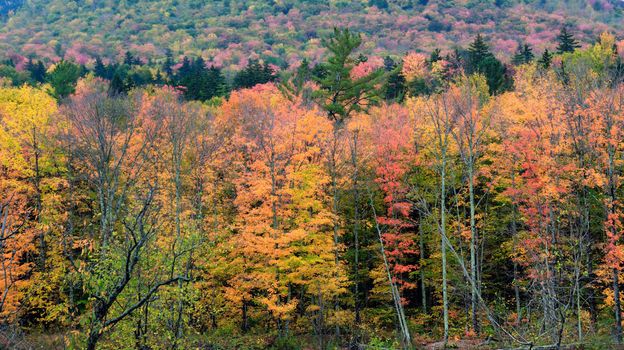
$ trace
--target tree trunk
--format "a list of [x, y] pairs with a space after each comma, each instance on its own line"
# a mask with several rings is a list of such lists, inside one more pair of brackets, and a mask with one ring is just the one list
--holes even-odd
[[[521, 305], [519, 285], [518, 266], [516, 259], [513, 259], [513, 282], [515, 299], [516, 307], [516, 323], [519, 327], [521, 320]], [[512, 215], [511, 230], [513, 246], [512, 248], [512, 252], [515, 258], [517, 250], [517, 217], [516, 215], [517, 211], [516, 204], [514, 198], [512, 206]], [[516, 189], [515, 188], [515, 171], [513, 168], [511, 172], [512, 188]]]
[[[337, 152], [339, 132], [339, 126], [334, 122], [333, 133], [333, 141], [329, 162], [329, 170], [331, 179], [332, 211], [334, 215], [338, 216], [338, 199], [337, 176], [336, 154]], [[335, 265], [339, 267], [339, 237], [338, 239], [339, 223], [334, 218], [333, 223], [334, 254], [335, 260]], [[334, 296], [334, 310], [339, 311], [339, 305], [338, 298]], [[336, 323], [335, 332], [336, 339], [338, 339], [340, 335], [340, 328]]]
[[[477, 267], [476, 250], [476, 245], [477, 239], [476, 235], [475, 212], [474, 185], [474, 179], [473, 168], [472, 164], [469, 168], [469, 184], [470, 218], [471, 237], [470, 240], [470, 259], [471, 277], [478, 289]], [[472, 325], [473, 329], [478, 335], [479, 329], [477, 313], [477, 296], [475, 288], [471, 288], [471, 307]]]
[[87, 342], [87, 346], [86, 349], [89, 350], [96, 350], [96, 347], [98, 340], [99, 342], [100, 334], [98, 331], [94, 330], [89, 333], [89, 337]]
[[359, 325], [361, 321], [360, 308], [359, 287], [360, 283], [359, 272], [359, 210], [358, 206], [359, 200], [358, 177], [358, 151], [357, 147], [358, 137], [357, 131], [356, 130], [353, 137], [352, 160], [352, 166], [354, 167], [353, 184], [352, 192], [353, 190], [354, 210], [353, 224], [354, 246], [354, 296], [355, 318], [355, 324]]
[[423, 220], [422, 215], [419, 218], [419, 256], [420, 254], [419, 260], [420, 266], [419, 266], [421, 290], [421, 297], [422, 309], [423, 313], [427, 313], [427, 300], [425, 279], [424, 262], [425, 264], [424, 249], [424, 232], [422, 220]]
[[441, 235], [441, 247], [442, 269], [443, 314], [444, 330], [444, 344], [447, 344], [449, 336], [449, 313], [448, 306], [447, 283], [447, 272], [446, 249], [446, 210], [445, 199], [446, 185], [445, 181], [446, 169], [446, 155], [445, 152], [442, 156], [441, 183], [441, 192], [440, 196], [441, 200], [441, 221], [440, 225]]
[[244, 300], [242, 302], [242, 326], [241, 328], [244, 334], [245, 333], [248, 331], [248, 322], [247, 307], [247, 302], [248, 301]]
[[615, 332], [616, 342], [621, 345], [622, 342], [622, 331], [621, 308], [621, 304], [619, 294], [619, 271], [614, 268], [613, 271], [613, 280], [614, 302], [615, 324]]

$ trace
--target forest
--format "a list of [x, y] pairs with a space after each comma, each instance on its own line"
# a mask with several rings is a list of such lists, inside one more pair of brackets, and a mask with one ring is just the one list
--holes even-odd
[[252, 58], [237, 70], [225, 69], [201, 57], [166, 51], [160, 59], [147, 59], [139, 52], [127, 50], [116, 59], [99, 55], [92, 60], [9, 57], [0, 66], [0, 348], [5, 349], [539, 349], [622, 349], [622, 307], [624, 271], [624, 44], [607, 31], [583, 46], [574, 27], [559, 27], [548, 47], [538, 52], [530, 42], [519, 42], [507, 58], [495, 55], [488, 35], [476, 34], [466, 46], [383, 56], [367, 54], [365, 36], [347, 27], [335, 28], [319, 40], [324, 55], [303, 59], [284, 69], [262, 58]]
[[624, 35], [624, 3], [620, 0], [211, 0], [0, 0], [0, 58], [11, 57], [18, 66], [32, 57], [52, 62], [65, 58], [81, 64], [92, 64], [95, 57], [101, 57], [104, 62], [121, 61], [126, 51], [131, 51], [146, 63], [152, 61], [161, 64], [169, 51], [174, 57], [202, 57], [210, 64], [228, 71], [240, 70], [252, 59], [258, 59], [283, 69], [306, 59], [314, 63], [320, 62], [324, 56], [323, 38], [330, 35], [333, 27], [348, 27], [362, 35], [364, 42], [359, 51], [370, 56], [403, 55], [411, 50], [428, 54], [436, 48], [451, 49], [457, 46], [466, 47], [478, 33], [488, 36], [492, 51], [500, 57], [511, 58], [519, 40], [525, 41], [539, 51], [552, 47], [561, 25], [567, 24], [575, 28], [575, 34], [580, 43], [591, 44], [602, 32], [609, 31], [621, 39]]

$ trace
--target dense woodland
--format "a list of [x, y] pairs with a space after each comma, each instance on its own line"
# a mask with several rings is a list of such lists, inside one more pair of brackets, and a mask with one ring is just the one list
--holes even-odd
[[450, 49], [457, 45], [466, 47], [478, 32], [489, 37], [491, 50], [499, 57], [512, 57], [518, 40], [526, 42], [540, 52], [552, 45], [561, 26], [566, 24], [575, 28], [577, 39], [583, 43], [592, 43], [603, 31], [609, 31], [621, 39], [624, 35], [624, 2], [617, 0], [211, 0], [0, 0], [0, 57], [10, 57], [19, 65], [27, 62], [30, 57], [51, 63], [63, 58], [90, 65], [99, 56], [105, 62], [122, 60], [126, 51], [134, 52], [143, 62], [155, 61], [161, 65], [169, 51], [176, 60], [182, 56], [202, 57], [211, 65], [230, 71], [240, 70], [252, 59], [259, 59], [282, 69], [297, 64], [305, 58], [314, 63], [321, 62], [325, 54], [321, 39], [331, 34], [333, 26], [348, 27], [362, 35], [364, 43], [360, 49], [364, 54], [373, 56], [400, 55], [413, 51], [429, 54], [436, 48]]
[[582, 49], [572, 27], [560, 27], [550, 49], [538, 52], [522, 41], [508, 60], [494, 56], [488, 36], [476, 35], [465, 48], [408, 53], [400, 57], [365, 55], [363, 36], [347, 29], [335, 29], [320, 41], [325, 50], [321, 60], [305, 59], [282, 71], [267, 61], [251, 59], [242, 69], [224, 72], [199, 56], [178, 57], [170, 53], [149, 63], [130, 50], [117, 60], [98, 58], [86, 64], [68, 58], [51, 64], [45, 58], [16, 62], [9, 58], [1, 68], [0, 115], [0, 346], [4, 348], [137, 349], [250, 349], [417, 348], [427, 345], [483, 348], [581, 345], [588, 349], [611, 348], [622, 342], [622, 283], [624, 276], [624, 185], [624, 65], [616, 37], [605, 32]]

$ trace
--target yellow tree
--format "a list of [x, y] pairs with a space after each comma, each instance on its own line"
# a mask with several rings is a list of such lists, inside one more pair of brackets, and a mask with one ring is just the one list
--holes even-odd
[[[46, 300], [47, 288], [41, 288], [53, 281], [57, 287], [62, 273], [47, 274], [49, 268], [60, 268], [58, 236], [62, 229], [59, 223], [63, 221], [64, 209], [59, 196], [66, 183], [59, 177], [63, 170], [52, 142], [54, 129], [52, 119], [57, 110], [56, 101], [44, 92], [35, 88], [25, 86], [20, 88], [0, 88], [0, 160], [2, 171], [0, 178], [1, 200], [5, 221], [3, 228], [5, 237], [2, 241], [2, 248], [4, 256], [3, 267], [3, 301], [8, 301], [13, 308], [20, 302], [20, 298], [15, 294], [19, 289], [24, 295], [20, 297], [29, 304], [25, 310], [46, 314], [45, 318], [54, 318], [52, 309], [60, 300]], [[37, 267], [29, 281], [20, 281], [25, 273], [33, 267]], [[51, 247], [53, 251], [52, 262], [46, 260]], [[16, 284], [22, 284], [21, 288], [11, 288]], [[36, 280], [46, 281], [43, 285]], [[29, 258], [36, 255], [36, 259]]]
[[[565, 128], [565, 121], [560, 102], [556, 97], [562, 86], [552, 75], [538, 74], [535, 66], [526, 66], [517, 79], [517, 91], [501, 100], [500, 109], [507, 139], [503, 143], [503, 159], [510, 160], [511, 166], [506, 166], [508, 178], [506, 194], [514, 203], [514, 215], [516, 209], [525, 229], [515, 233], [513, 259], [525, 268], [532, 287], [528, 292], [540, 300], [543, 320], [549, 326], [552, 341], [560, 342], [565, 321], [560, 308], [572, 307], [574, 282], [573, 278], [577, 254], [576, 247], [565, 228], [569, 227], [572, 180], [579, 171], [571, 157], [571, 140]], [[571, 264], [562, 264], [560, 256], [569, 256]]]
[[240, 302], [242, 313], [242, 330], [248, 330], [248, 307], [254, 303], [264, 306], [277, 323], [280, 332], [286, 330], [286, 322], [295, 305], [288, 297], [282, 282], [284, 273], [275, 262], [289, 253], [286, 249], [275, 249], [288, 238], [284, 225], [287, 181], [286, 170], [292, 159], [294, 140], [291, 136], [291, 130], [295, 127], [294, 114], [289, 112], [287, 101], [271, 84], [234, 93], [224, 106], [222, 116], [234, 130], [233, 136], [236, 149], [232, 159], [237, 175], [234, 181], [236, 192], [235, 204], [238, 212], [233, 227], [236, 233], [230, 238], [234, 248], [231, 263], [239, 269], [228, 283], [230, 292], [226, 294], [235, 302]]

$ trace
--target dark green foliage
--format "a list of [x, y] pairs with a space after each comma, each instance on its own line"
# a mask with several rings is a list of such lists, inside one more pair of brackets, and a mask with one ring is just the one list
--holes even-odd
[[558, 54], [569, 52], [574, 52], [576, 48], [580, 48], [578, 41], [574, 37], [568, 30], [566, 26], [562, 26], [560, 33], [557, 38], [558, 42], [557, 51]]
[[525, 43], [526, 44], [519, 44], [517, 49], [513, 57], [513, 63], [516, 65], [526, 64], [531, 62], [534, 58], [533, 50], [532, 50], [531, 46]]
[[385, 75], [385, 71], [381, 69], [366, 76], [353, 79], [350, 72], [359, 62], [354, 56], [355, 52], [360, 46], [362, 42], [360, 35], [351, 33], [348, 29], [342, 29], [334, 28], [332, 35], [322, 40], [323, 46], [328, 50], [329, 56], [327, 60], [323, 65], [325, 72], [322, 77], [315, 78], [320, 88], [315, 94], [316, 99], [323, 109], [327, 111], [328, 117], [340, 125], [354, 112], [362, 110], [368, 105], [376, 103], [379, 99], [380, 92], [376, 87]]
[[433, 50], [430, 55], [429, 62], [432, 63], [436, 62], [442, 59], [441, 54], [441, 50], [438, 48], [437, 48]]
[[553, 55], [550, 53], [548, 49], [547, 50], [546, 48], [541, 57], [538, 61], [538, 63], [542, 68], [547, 69], [551, 66], [552, 60]]
[[[213, 67], [207, 68], [204, 60], [200, 58], [193, 60], [185, 56], [177, 72], [173, 71], [174, 62], [170, 54], [167, 57], [162, 69], [168, 72], [165, 77], [159, 69], [153, 74], [153, 64], [139, 65], [137, 58], [128, 52], [124, 58], [124, 64], [111, 63], [107, 65], [97, 58], [93, 69], [94, 75], [111, 81], [110, 88], [110, 94], [123, 94], [133, 88], [153, 84], [159, 85], [166, 84], [171, 84], [183, 87], [185, 97], [190, 100], [206, 101], [216, 96], [224, 96], [228, 90], [226, 81], [220, 69]], [[133, 62], [131, 65], [126, 62]]]
[[109, 86], [109, 94], [113, 96], [126, 93], [130, 88], [129, 84], [127, 84], [126, 80], [123, 73], [119, 70], [114, 73], [114, 74]]
[[50, 84], [52, 88], [51, 93], [55, 98], [60, 99], [67, 97], [74, 92], [77, 81], [83, 74], [83, 69], [78, 65], [68, 61], [61, 60], [47, 76], [47, 80]]
[[162, 85], [165, 83], [165, 79], [162, 74], [160, 70], [157, 70], [157, 71], [154, 77], [154, 83], [158, 85]]
[[369, 0], [368, 4], [370, 5], [368, 6], [374, 6], [382, 10], [388, 9], [389, 5], [387, 0]]
[[485, 76], [489, 88], [490, 94], [497, 94], [509, 90], [512, 84], [511, 78], [508, 74], [507, 68], [497, 59], [493, 56], [489, 56], [482, 60], [478, 67], [477, 71]]
[[478, 65], [482, 60], [493, 55], [490, 51], [489, 47], [485, 40], [481, 34], [477, 34], [475, 39], [469, 46], [468, 50], [469, 59], [468, 64], [474, 67]]
[[274, 81], [277, 78], [272, 68], [266, 63], [262, 64], [257, 60], [250, 60], [248, 64], [244, 69], [237, 73], [234, 79], [233, 86], [234, 89], [249, 88], [259, 84], [263, 84]]
[[183, 63], [174, 79], [177, 85], [184, 87], [184, 94], [187, 99], [206, 101], [217, 96], [224, 96], [227, 92], [227, 85], [224, 77], [219, 69], [214, 67], [207, 68], [205, 62], [201, 57], [194, 60], [185, 57]]
[[140, 65], [142, 64], [141, 60], [137, 57], [136, 57], [129, 51], [128, 50], [125, 54], [124, 59], [124, 64], [131, 66], [134, 65]]
[[131, 86], [135, 87], [136, 86], [142, 86], [154, 83], [154, 78], [150, 69], [146, 67], [139, 67], [135, 66], [130, 69], [127, 74], [127, 83]]
[[28, 83], [31, 79], [28, 73], [24, 71], [21, 72], [16, 70], [14, 66], [7, 64], [0, 64], [0, 81], [4, 82], [8, 82], [14, 86], [19, 86]]
[[490, 50], [488, 45], [483, 37], [479, 33], [474, 41], [469, 46], [467, 51], [468, 57], [465, 67], [468, 74], [479, 73], [483, 74], [486, 78], [490, 93], [495, 94], [503, 92], [510, 88], [512, 84], [511, 79], [508, 75], [506, 67], [494, 56]]
[[328, 72], [324, 64], [316, 64], [312, 69], [312, 77], [316, 80], [324, 78], [327, 76]]
[[434, 87], [430, 84], [424, 79], [420, 78], [418, 78], [413, 81], [409, 83], [407, 89], [409, 92], [410, 96], [416, 96], [429, 95], [434, 91]]
[[389, 56], [384, 57], [384, 68], [388, 75], [386, 82], [383, 89], [384, 96], [386, 100], [391, 101], [395, 101], [400, 102], [405, 95], [405, 79], [401, 73], [400, 75], [400, 66]]
[[171, 50], [167, 50], [165, 62], [164, 62], [162, 70], [168, 77], [172, 77], [173, 75], [173, 67], [175, 63], [174, 62], [172, 55]]
[[306, 83], [312, 80], [313, 74], [312, 70], [307, 59], [304, 59], [301, 64], [294, 73], [291, 80], [290, 92], [296, 95], [300, 95], [303, 90]]
[[290, 74], [285, 76], [283, 83], [278, 85], [280, 89], [290, 100], [294, 100], [298, 97], [302, 97], [304, 102], [309, 105], [310, 101], [311, 89], [305, 84], [313, 79], [313, 72], [307, 59], [304, 59], [296, 70]]
[[34, 82], [41, 83], [45, 82], [46, 78], [46, 69], [43, 63], [39, 60], [35, 63], [31, 58], [26, 65], [26, 70], [30, 73], [31, 77]]
[[447, 32], [451, 30], [452, 30], [452, 26], [450, 24], [446, 24], [437, 19], [432, 17], [433, 18], [429, 18], [429, 23], [427, 27], [429, 31], [438, 33], [443, 32]]
[[110, 79], [109, 75], [109, 71], [107, 67], [103, 63], [100, 57], [97, 57], [95, 62], [94, 69], [94, 73], [96, 77], [102, 77], [100, 78]]

